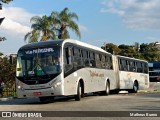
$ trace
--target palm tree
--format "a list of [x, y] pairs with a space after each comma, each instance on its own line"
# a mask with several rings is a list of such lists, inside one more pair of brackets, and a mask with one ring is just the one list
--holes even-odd
[[76, 23], [73, 19], [79, 20], [78, 19], [78, 17], [76, 13], [70, 13], [68, 8], [64, 8], [65, 9], [60, 12], [61, 13], [57, 12], [52, 12], [51, 15], [51, 19], [52, 23], [55, 27], [54, 30], [56, 27], [56, 31], [58, 31], [58, 38], [61, 39], [70, 38], [69, 32], [68, 32], [67, 28], [69, 28], [76, 33], [76, 34], [79, 38], [81, 37], [78, 25]]
[[35, 16], [31, 18], [31, 22], [33, 23], [31, 27], [32, 29], [32, 31], [26, 34], [24, 38], [25, 42], [28, 38], [28, 42], [38, 42], [40, 37], [41, 42], [42, 41], [46, 41], [51, 38], [52, 39], [63, 39], [70, 38], [70, 36], [67, 28], [69, 28], [74, 31], [79, 38], [81, 37], [78, 25], [76, 23], [73, 19], [79, 20], [78, 19], [78, 17], [76, 13], [70, 13], [68, 8], [66, 8], [60, 12], [52, 12], [50, 17], [49, 15], [49, 17], [45, 15], [41, 17], [37, 16]]
[[28, 38], [28, 43], [34, 42], [38, 42], [39, 34], [35, 31], [37, 30], [32, 30], [32, 31], [27, 33], [24, 38], [25, 42]]
[[39, 37], [41, 41], [45, 41], [49, 39], [50, 38], [55, 39], [56, 37], [55, 33], [51, 28], [51, 21], [49, 16], [48, 18], [45, 14], [45, 16], [39, 17], [40, 16], [35, 16], [31, 18], [31, 22], [33, 23], [31, 27], [32, 29], [32, 31], [26, 34], [24, 38], [26, 42], [27, 39], [29, 39], [29, 42], [38, 42]]

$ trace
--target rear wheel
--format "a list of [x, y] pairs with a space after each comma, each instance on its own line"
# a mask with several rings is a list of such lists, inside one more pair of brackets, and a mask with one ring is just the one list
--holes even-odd
[[105, 95], [109, 95], [110, 93], [110, 87], [109, 82], [106, 82], [106, 86]]
[[80, 101], [82, 94], [82, 87], [79, 81], [77, 88], [77, 94], [75, 95], [75, 99], [76, 101]]
[[109, 82], [106, 82], [106, 86], [105, 91], [100, 92], [100, 95], [106, 95], [106, 96], [110, 94], [110, 87]]
[[127, 92], [132, 93], [137, 93], [139, 88], [138, 87], [138, 82], [136, 80], [133, 85], [133, 89], [132, 89]]
[[136, 82], [134, 82], [133, 89], [133, 93], [137, 93], [138, 91], [138, 83]]

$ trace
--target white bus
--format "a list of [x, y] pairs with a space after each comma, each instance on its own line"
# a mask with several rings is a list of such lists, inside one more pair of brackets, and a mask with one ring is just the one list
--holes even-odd
[[116, 68], [115, 70], [117, 74], [116, 77], [116, 78], [119, 83], [118, 83], [120, 91], [121, 90], [128, 90], [128, 92], [133, 93], [137, 93], [138, 90], [142, 90], [148, 88], [149, 88], [149, 81], [148, 66], [148, 62], [143, 60], [127, 57], [116, 55], [118, 56], [113, 56], [114, 60], [113, 66], [115, 63]]
[[[102, 49], [76, 40], [67, 39], [65, 40], [52, 40], [25, 45], [19, 49], [17, 56], [16, 81], [17, 98], [39, 97], [41, 102], [45, 102], [46, 100], [56, 96], [64, 96], [75, 95], [75, 100], [79, 100], [83, 97], [85, 93], [96, 92], [100, 92], [106, 95], [110, 94], [110, 90], [113, 90], [117, 92], [121, 89], [125, 89], [137, 92], [138, 89], [144, 88], [148, 87], [148, 79], [147, 62], [136, 59], [119, 56], [115, 56], [107, 52]], [[127, 61], [128, 70], [122, 69], [123, 65], [120, 64], [123, 63], [123, 59]], [[135, 71], [130, 71], [131, 62], [135, 62]], [[141, 64], [141, 71], [138, 71], [138, 64]], [[136, 85], [137, 90], [135, 88]]]

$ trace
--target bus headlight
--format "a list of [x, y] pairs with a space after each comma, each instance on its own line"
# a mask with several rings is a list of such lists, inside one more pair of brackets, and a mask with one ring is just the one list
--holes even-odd
[[55, 88], [61, 85], [63, 83], [61, 81], [59, 82], [54, 83], [54, 88]]
[[19, 89], [24, 90], [23, 87], [24, 84], [23, 83], [19, 81], [17, 87]]

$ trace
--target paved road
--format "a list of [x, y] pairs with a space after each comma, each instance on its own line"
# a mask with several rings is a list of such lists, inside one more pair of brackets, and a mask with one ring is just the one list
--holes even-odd
[[[134, 94], [130, 94], [126, 93], [114, 95], [104, 96], [93, 95], [91, 94], [84, 98], [80, 101], [74, 101], [73, 97], [60, 97], [51, 102], [46, 104], [42, 104], [39, 100], [40, 99], [12, 99], [5, 101], [0, 101], [0, 111], [17, 111], [21, 112], [26, 111], [32, 112], [35, 111], [53, 111], [51, 112], [46, 112], [50, 115], [48, 116], [53, 116], [54, 114], [58, 115], [67, 116], [69, 117], [52, 117], [32, 118], [32, 119], [39, 120], [51, 120], [49, 119], [58, 120], [64, 119], [67, 120], [98, 120], [104, 120], [108, 119], [117, 120], [151, 120], [149, 119], [155, 120], [159, 120], [159, 117], [124, 117], [130, 114], [131, 111], [133, 113], [137, 111], [144, 112], [153, 111], [153, 114], [156, 114], [160, 115], [160, 82], [159, 84], [155, 83], [151, 83], [150, 88], [146, 91], [141, 91], [140, 93]], [[81, 111], [81, 113], [77, 115], [88, 116], [86, 117], [73, 117], [71, 113], [73, 112], [66, 112], [69, 111], [80, 111]], [[6, 120], [7, 119], [16, 120], [23, 119], [21, 118], [0, 118], [0, 120], [2, 119]], [[106, 116], [104, 115], [118, 116], [125, 116], [123, 117], [99, 117], [102, 116]], [[108, 112], [104, 112], [104, 114], [100, 111], [117, 111], [112, 113]], [[57, 112], [59, 113], [52, 112], [54, 111], [64, 111], [62, 112]], [[31, 119], [31, 118], [23, 118], [24, 120], [27, 119]], [[98, 111], [97, 113], [93, 112], [94, 111]], [[98, 112], [100, 112], [101, 113], [97, 115]], [[88, 112], [83, 112], [85, 111], [90, 111]], [[98, 116], [96, 117], [91, 117], [93, 116]], [[0, 116], [1, 116], [1, 112], [0, 112]], [[78, 113], [74, 113], [75, 115]], [[124, 112], [121, 111], [126, 111]]]
[[[81, 100], [82, 101], [76, 101], [71, 97], [60, 97], [49, 103], [45, 104], [40, 103], [39, 99], [13, 99], [6, 101], [0, 101], [0, 111], [82, 111], [81, 115], [82, 114], [88, 115], [88, 117], [84, 117], [78, 118], [76, 116], [76, 119], [117, 119], [121, 120], [122, 118], [123, 117], [118, 117], [112, 118], [113, 116], [121, 116], [118, 111], [130, 111], [128, 112], [135, 111], [156, 111], [152, 113], [159, 114], [160, 116], [160, 93], [158, 92], [147, 93], [141, 92], [142, 93], [132, 94], [126, 94], [128, 93], [107, 96], [89, 95]], [[100, 117], [102, 115], [96, 115], [96, 113], [94, 112], [88, 112], [84, 113], [83, 111], [117, 111], [110, 114], [113, 114], [111, 115], [112, 117]], [[149, 120], [150, 117], [130, 117], [128, 118], [126, 117], [122, 119], [124, 120], [133, 119], [133, 120], [138, 119], [142, 119]], [[56, 119], [65, 119], [63, 118], [65, 117], [61, 117], [59, 118], [53, 117], [54, 120]], [[70, 117], [65, 118], [66, 119], [73, 119], [75, 120], [74, 117]], [[48, 117], [44, 118], [42, 120], [46, 120], [50, 118]], [[67, 114], [66, 115], [70, 114], [70, 112], [68, 113], [63, 112], [63, 114]], [[158, 117], [154, 118], [152, 117], [153, 120], [156, 119], [158, 120]], [[126, 112], [127, 113], [123, 116], [128, 115], [130, 114]], [[93, 116], [91, 115], [99, 116], [91, 118]], [[60, 113], [61, 112], [56, 113], [59, 115]], [[109, 114], [107, 112], [103, 114]], [[48, 114], [51, 115], [52, 117], [52, 114]], [[158, 113], [156, 112], [159, 111]]]

